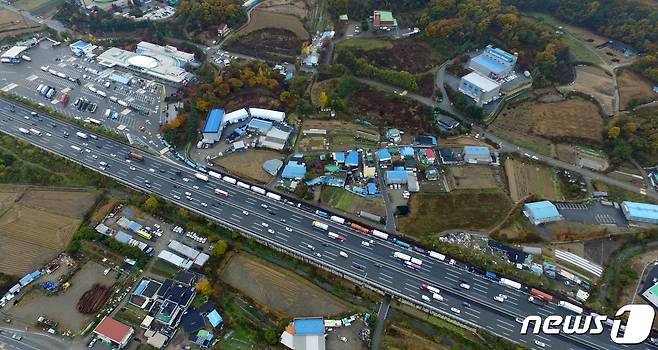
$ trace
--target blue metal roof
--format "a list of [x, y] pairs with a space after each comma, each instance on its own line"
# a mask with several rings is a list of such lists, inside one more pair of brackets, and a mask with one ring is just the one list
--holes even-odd
[[219, 132], [221, 121], [224, 114], [224, 110], [220, 108], [215, 108], [210, 111], [205, 125], [203, 131], [204, 133], [208, 133]]
[[145, 279], [144, 279], [141, 281], [140, 282], [135, 290], [134, 294], [141, 295], [141, 294], [149, 284], [149, 280]]
[[306, 318], [302, 319], [294, 319], [294, 330], [295, 334], [303, 335], [310, 334], [324, 334], [324, 323], [322, 318]]
[[401, 155], [406, 157], [407, 156], [413, 156], [414, 154], [414, 150], [412, 147], [406, 146], [401, 148], [400, 149], [400, 153]]
[[217, 327], [219, 325], [223, 322], [223, 318], [221, 317], [217, 311], [218, 310], [212, 310], [207, 316], [208, 319], [210, 323], [213, 327]]
[[304, 178], [306, 171], [306, 166], [303, 164], [291, 161], [284, 167], [281, 177], [288, 179], [300, 179]]
[[114, 236], [114, 238], [115, 240], [126, 244], [130, 241], [132, 237], [128, 234], [126, 232], [120, 231]]
[[658, 221], [658, 205], [645, 203], [625, 201], [621, 203], [623, 207], [630, 217], [637, 218], [646, 219], [654, 221]]
[[121, 75], [114, 73], [112, 73], [109, 77], [110, 80], [126, 85], [130, 82], [130, 79]]
[[77, 48], [84, 48], [90, 45], [90, 43], [80, 40], [79, 40], [75, 42], [71, 44], [70, 43], [70, 47]]
[[334, 152], [333, 156], [335, 161], [344, 162], [345, 160], [345, 153], [343, 152]]
[[490, 153], [488, 147], [480, 146], [464, 146], [464, 154], [467, 155], [489, 155]]
[[247, 126], [249, 127], [247, 128], [253, 128], [258, 129], [264, 132], [266, 132], [272, 127], [272, 123], [271, 121], [267, 121], [255, 118], [252, 118], [249, 122]]
[[407, 172], [403, 170], [390, 170], [385, 172], [385, 175], [387, 182], [391, 180], [406, 181], [408, 176]]
[[525, 203], [525, 208], [531, 212], [532, 216], [536, 219], [540, 219], [551, 218], [556, 217], [560, 215], [555, 205], [549, 201], [538, 201], [540, 202]]
[[484, 51], [494, 56], [495, 56], [500, 59], [504, 60], [512, 64], [514, 56], [499, 48], [494, 48], [488, 47], [484, 49], [486, 50]]
[[389, 151], [386, 149], [382, 149], [378, 151], [377, 151], [376, 155], [379, 160], [389, 160], [391, 159], [391, 155]]
[[358, 151], [354, 150], [348, 152], [346, 157], [345, 164], [347, 165], [358, 166], [359, 164], [359, 162]]
[[482, 55], [479, 55], [472, 59], [472, 61], [477, 63], [485, 67], [494, 73], [500, 73], [507, 69], [508, 68], [504, 65], [498, 62], [492, 60]]
[[367, 190], [368, 194], [374, 194], [378, 193], [377, 187], [376, 184], [372, 183], [368, 183], [367, 186]]

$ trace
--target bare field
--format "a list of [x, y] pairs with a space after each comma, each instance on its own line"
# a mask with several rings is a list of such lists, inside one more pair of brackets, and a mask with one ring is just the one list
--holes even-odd
[[[86, 192], [62, 192], [28, 191], [19, 201], [15, 202], [16, 197], [8, 197], [11, 202], [2, 204], [7, 208], [0, 217], [0, 271], [15, 274], [22, 274], [32, 271], [34, 267], [45, 263], [53, 258], [66, 247], [72, 235], [79, 224], [84, 213], [94, 201], [95, 194]], [[54, 202], [58, 196], [63, 199], [58, 203]]]
[[309, 35], [299, 18], [293, 15], [267, 11], [256, 8], [251, 13], [251, 19], [248, 25], [241, 30], [239, 34], [247, 34], [261, 29], [272, 28], [276, 28], [288, 30], [294, 33], [299, 38], [305, 40], [309, 39]]
[[259, 150], [251, 149], [241, 152], [235, 152], [213, 160], [213, 163], [225, 169], [229, 172], [238, 176], [249, 178], [262, 183], [266, 183], [272, 180], [272, 177], [263, 170], [262, 166], [265, 161], [272, 159], [282, 159], [282, 155], [278, 152], [267, 150]]
[[3, 9], [0, 9], [0, 38], [8, 36], [14, 36], [23, 33], [33, 31], [39, 28], [41, 26], [39, 24], [21, 16], [11, 11]]
[[604, 129], [604, 121], [595, 104], [582, 98], [572, 97], [561, 101], [551, 102], [525, 101], [518, 104], [511, 103], [503, 110], [493, 124], [494, 128], [505, 130], [517, 135], [521, 138], [528, 136], [535, 136], [541, 139], [556, 140], [576, 139], [602, 143], [602, 133]]
[[603, 111], [607, 115], [613, 115], [614, 83], [612, 77], [606, 74], [606, 73], [603, 69], [596, 67], [584, 66], [580, 66], [576, 68], [576, 79], [574, 83], [560, 88], [561, 91], [575, 91], [583, 93], [593, 97], [600, 105]]
[[299, 18], [300, 20], [305, 21], [308, 19], [308, 7], [305, 1], [301, 0], [266, 0], [259, 5], [257, 9], [264, 11], [292, 15]]
[[376, 128], [339, 120], [327, 120], [309, 119], [304, 122], [302, 130], [317, 129], [322, 129], [327, 130], [327, 135], [301, 135], [296, 145], [296, 150], [300, 152], [321, 151], [329, 149], [335, 151], [342, 151], [354, 148], [355, 146], [369, 148], [376, 146], [374, 140], [379, 140], [380, 136]]
[[563, 200], [562, 196], [559, 191], [559, 185], [552, 169], [536, 164], [528, 164], [522, 161], [510, 158], [505, 161], [505, 169], [511, 198], [515, 203], [530, 195], [536, 194], [543, 198], [550, 200]]
[[324, 291], [310, 282], [292, 272], [276, 266], [245, 253], [241, 253], [232, 256], [222, 274], [222, 279], [228, 284], [241, 291], [264, 307], [269, 307], [275, 312], [282, 314], [286, 317], [304, 315], [322, 315], [326, 316], [339, 314], [350, 310], [350, 305]]
[[617, 78], [620, 95], [620, 109], [625, 110], [631, 105], [631, 101], [635, 101], [640, 104], [646, 102], [656, 99], [657, 95], [654, 91], [651, 83], [634, 72], [629, 70], [623, 70], [621, 74]]
[[497, 168], [483, 165], [467, 165], [463, 166], [454, 166], [449, 168], [448, 182], [451, 188], [462, 189], [471, 189], [494, 188], [500, 187], [502, 180]]

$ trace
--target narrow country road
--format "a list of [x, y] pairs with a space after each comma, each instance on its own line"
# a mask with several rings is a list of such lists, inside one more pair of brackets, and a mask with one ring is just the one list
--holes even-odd
[[60, 22], [51, 18], [49, 19], [40, 19], [30, 13], [30, 12], [22, 10], [8, 3], [3, 2], [0, 3], [0, 7], [15, 13], [31, 20], [35, 22], [40, 24], [44, 24], [50, 28], [58, 32], [63, 32], [68, 29]]

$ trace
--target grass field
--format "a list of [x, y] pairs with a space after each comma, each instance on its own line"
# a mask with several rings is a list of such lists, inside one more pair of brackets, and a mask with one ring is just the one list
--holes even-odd
[[15, 6], [26, 11], [30, 12], [35, 15], [39, 15], [45, 17], [55, 12], [57, 8], [64, 0], [18, 0], [14, 2]]
[[[597, 56], [588, 45], [588, 43], [584, 42], [568, 31], [562, 36], [562, 42], [569, 46], [570, 52], [574, 61], [587, 62], [597, 65], [606, 64], [598, 55]], [[564, 29], [567, 25], [561, 22], [554, 17], [544, 13], [530, 12], [532, 13], [527, 13], [531, 18], [539, 19], [538, 23], [550, 31], [556, 31], [560, 26]]]
[[348, 40], [342, 40], [336, 44], [336, 48], [353, 48], [362, 50], [366, 51], [376, 49], [387, 49], [393, 47], [392, 43], [386, 40], [372, 39], [350, 39]]
[[420, 238], [450, 229], [488, 229], [495, 225], [507, 214], [512, 204], [509, 198], [503, 191], [495, 189], [488, 190], [458, 190], [448, 193], [420, 193], [412, 196], [409, 204], [411, 212], [407, 216], [398, 218], [398, 226], [401, 232]]
[[583, 93], [593, 97], [599, 104], [606, 115], [611, 115], [613, 111], [614, 87], [614, 83], [612, 77], [607, 74], [603, 69], [597, 67], [587, 66], [576, 67], [576, 78], [573, 84], [562, 86], [558, 89], [563, 92], [568, 91], [575, 91]]
[[37, 30], [40, 26], [39, 24], [19, 15], [17, 13], [4, 9], [0, 9], [0, 38], [8, 36], [13, 36], [32, 31]]
[[329, 205], [334, 208], [350, 213], [354, 213], [358, 210], [361, 210], [382, 216], [386, 214], [383, 198], [368, 199], [358, 196], [341, 188], [328, 186], [324, 186], [321, 193], [321, 202]]
[[467, 165], [465, 166], [453, 166], [448, 169], [448, 182], [451, 188], [462, 189], [471, 189], [498, 188], [502, 181], [498, 168], [484, 165]]
[[271, 159], [282, 159], [282, 155], [276, 151], [251, 149], [243, 152], [235, 152], [213, 160], [213, 163], [225, 169], [229, 172], [241, 177], [245, 177], [261, 183], [268, 183], [273, 177], [266, 173], [262, 168], [264, 162]]
[[38, 191], [12, 192], [8, 195], [1, 196], [6, 202], [2, 203], [3, 211], [0, 215], [0, 273], [22, 274], [32, 271], [35, 267], [45, 263], [53, 258], [65, 248], [89, 206], [93, 204], [96, 194], [92, 192]]
[[151, 272], [167, 278], [172, 278], [179, 272], [179, 268], [172, 264], [166, 261], [159, 259], [154, 259], [154, 260], [149, 268]]
[[577, 97], [563, 99], [556, 97], [552, 100], [544, 102], [534, 100], [517, 103], [511, 103], [504, 109], [490, 126], [494, 132], [500, 132], [502, 136], [543, 154], [550, 154], [551, 148], [556, 143], [562, 143], [572, 140], [578, 141], [582, 140], [597, 143], [602, 142], [602, 135], [604, 128], [604, 121], [602, 116], [594, 103]]
[[261, 29], [270, 28], [277, 28], [289, 30], [300, 38], [305, 40], [309, 38], [309, 35], [299, 18], [295, 16], [287, 14], [260, 10], [257, 8], [250, 13], [251, 19], [249, 24], [240, 31], [240, 34], [247, 34]]
[[563, 198], [560, 192], [557, 178], [553, 169], [544, 166], [539, 164], [531, 164], [524, 161], [510, 158], [505, 161], [505, 169], [511, 198], [515, 202], [534, 194], [549, 200], [562, 200]]
[[232, 256], [222, 274], [222, 278], [226, 283], [239, 290], [257, 302], [264, 308], [280, 314], [283, 318], [302, 315], [322, 315], [327, 316], [340, 314], [350, 310], [350, 305], [326, 292], [293, 272], [273, 265], [254, 256], [245, 253], [241, 253]]
[[619, 88], [620, 98], [620, 109], [624, 110], [626, 109], [634, 104], [647, 102], [656, 99], [658, 95], [653, 91], [653, 87], [651, 83], [634, 72], [629, 70], [623, 70], [617, 79]]

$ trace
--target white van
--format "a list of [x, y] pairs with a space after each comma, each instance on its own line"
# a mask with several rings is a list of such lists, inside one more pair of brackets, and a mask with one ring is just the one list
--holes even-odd
[[437, 300], [438, 301], [444, 301], [444, 299], [440, 294], [436, 293], [433, 294], [433, 299]]
[[432, 300], [427, 296], [425, 295], [421, 295], [422, 300], [427, 301], [425, 302], [429, 302]]
[[341, 251], [340, 250], [339, 255], [344, 258], [348, 258], [348, 256], [345, 252]]

